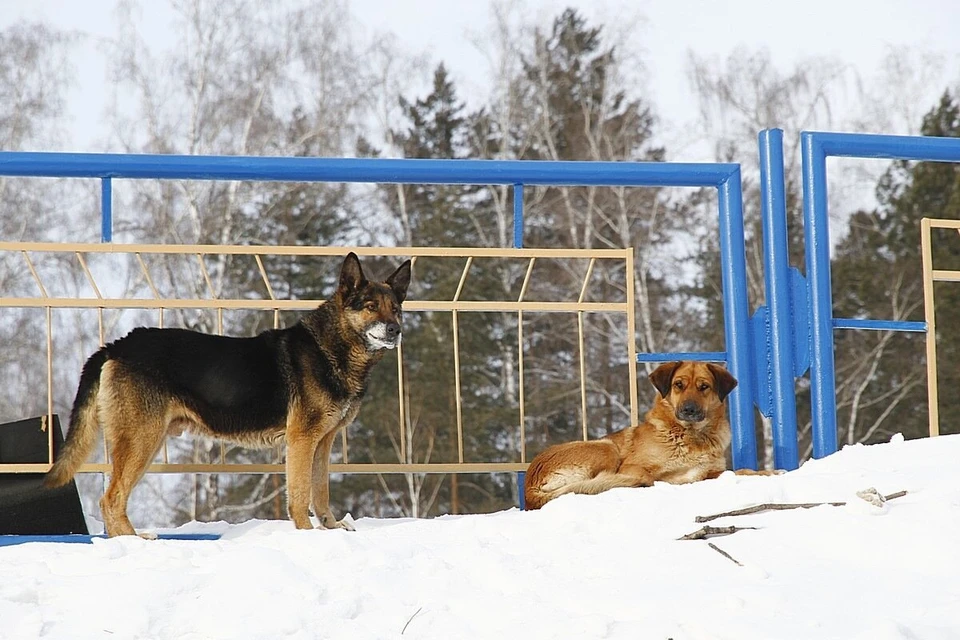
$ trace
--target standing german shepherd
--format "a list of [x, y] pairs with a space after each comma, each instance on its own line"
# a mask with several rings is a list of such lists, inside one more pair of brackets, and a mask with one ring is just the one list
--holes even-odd
[[[536, 456], [529, 466], [525, 479], [525, 500], [527, 509], [537, 509], [550, 500], [567, 493], [596, 494], [613, 488], [650, 486], [657, 481], [680, 484], [718, 477], [726, 468], [726, 452], [731, 440], [730, 426], [725, 414], [724, 400], [737, 384], [736, 378], [718, 365], [688, 361], [677, 361], [660, 365], [648, 377], [658, 393], [654, 404], [642, 424], [630, 427], [598, 440], [573, 442], [551, 446]], [[737, 473], [757, 474], [750, 470]]]
[[68, 483], [94, 446], [101, 423], [112, 454], [112, 471], [109, 486], [100, 503], [107, 533], [112, 536], [136, 533], [126, 513], [128, 497], [168, 435], [187, 431], [252, 447], [270, 447], [285, 439], [288, 512], [297, 529], [310, 529], [310, 506], [323, 528], [351, 528], [349, 524], [335, 519], [329, 507], [328, 464], [334, 436], [356, 418], [372, 367], [401, 342], [402, 307], [411, 277], [411, 262], [406, 261], [382, 283], [366, 280], [357, 256], [350, 252], [342, 264], [338, 288], [332, 298], [287, 329], [269, 330], [250, 338], [223, 337], [179, 329], [139, 328], [94, 353], [83, 367], [64, 451], [45, 477], [45, 485], [55, 487]]

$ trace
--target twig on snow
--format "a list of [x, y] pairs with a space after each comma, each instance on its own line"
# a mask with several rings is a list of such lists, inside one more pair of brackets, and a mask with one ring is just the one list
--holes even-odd
[[734, 563], [738, 566], [744, 566], [739, 561], [734, 558], [728, 553], [717, 546], [711, 542], [707, 542], [708, 546], [722, 555]]
[[410, 623], [413, 619], [417, 615], [422, 611], [423, 607], [421, 606], [407, 621], [403, 628], [401, 632], [401, 635], [403, 635], [407, 627], [408, 627]]
[[708, 522], [722, 517], [746, 515], [771, 510], [784, 510], [800, 508], [811, 508], [824, 505], [837, 506], [843, 506], [846, 502], [821, 502], [819, 503], [766, 503], [706, 516], [697, 516], [694, 522], [701, 523]]
[[[771, 510], [785, 510], [801, 508], [806, 509], [825, 505], [834, 506], [844, 506], [847, 502], [819, 502], [817, 503], [766, 503], [706, 516], [697, 516], [694, 522], [701, 523], [708, 522], [722, 517], [746, 515]], [[884, 502], [890, 500], [901, 497], [908, 493], [905, 491], [900, 491], [882, 497]]]
[[758, 529], [755, 527], [739, 527], [735, 526], [717, 527], [707, 525], [696, 531], [682, 536], [677, 540], [700, 540], [712, 536], [729, 535], [741, 530], [750, 529]]

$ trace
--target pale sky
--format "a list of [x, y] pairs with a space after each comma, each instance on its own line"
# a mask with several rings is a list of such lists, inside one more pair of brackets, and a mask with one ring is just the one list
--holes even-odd
[[[807, 0], [800, 2], [761, 0], [529, 0], [519, 3], [525, 13], [545, 25], [566, 6], [578, 7], [594, 24], [601, 20], [622, 25], [637, 20], [633, 39], [646, 63], [647, 97], [651, 98], [661, 119], [674, 130], [674, 137], [682, 137], [684, 127], [696, 117], [696, 106], [686, 74], [687, 51], [724, 58], [737, 46], [768, 49], [775, 63], [786, 71], [798, 60], [814, 56], [836, 56], [868, 78], [876, 73], [888, 46], [920, 47], [946, 55], [951, 67], [960, 70], [960, 0]], [[489, 22], [490, 8], [486, 1], [426, 0], [351, 0], [352, 13], [370, 31], [393, 31], [410, 54], [428, 53], [432, 64], [445, 61], [465, 98], [485, 95], [486, 61], [470, 41]], [[63, 29], [72, 29], [98, 37], [114, 36], [113, 0], [0, 0], [0, 29], [20, 18], [43, 20]], [[66, 150], [103, 151], [95, 146], [104, 107], [104, 60], [92, 43], [77, 50], [77, 85], [69, 101], [72, 140]], [[165, 2], [142, 2], [146, 40], [159, 44], [170, 39], [170, 18], [165, 13]], [[930, 87], [930, 96], [918, 96], [920, 112], [927, 110], [944, 86]], [[671, 153], [672, 160], [708, 161], [695, 146], [690, 148], [693, 158]], [[950, 70], [953, 81], [960, 80], [960, 71]]]

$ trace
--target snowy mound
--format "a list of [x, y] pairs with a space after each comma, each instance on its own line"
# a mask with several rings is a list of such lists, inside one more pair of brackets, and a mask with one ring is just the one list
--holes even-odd
[[[891, 639], [960, 637], [960, 548], [953, 536], [960, 527], [960, 435], [937, 438], [850, 448], [779, 477], [738, 477], [728, 473], [718, 479], [690, 485], [614, 490], [599, 496], [563, 496], [537, 512], [508, 511], [484, 516], [443, 517], [431, 520], [357, 520], [357, 531], [294, 531], [290, 522], [188, 525], [176, 531], [222, 532], [221, 541], [147, 541], [136, 538], [97, 540], [91, 545], [36, 543], [0, 548], [0, 638], [149, 638], [153, 639], [398, 638], [570, 638]], [[809, 503], [844, 502], [844, 506], [825, 506], [722, 517], [708, 523], [717, 527], [756, 527], [704, 540], [676, 540], [705, 526], [695, 518], [764, 503]], [[855, 494], [871, 487], [884, 496], [905, 490], [907, 494], [875, 507]]]

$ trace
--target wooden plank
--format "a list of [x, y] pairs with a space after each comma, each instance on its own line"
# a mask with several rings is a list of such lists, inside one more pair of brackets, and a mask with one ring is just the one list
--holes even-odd
[[[2, 297], [0, 301], [0, 308], [32, 308], [145, 309], [242, 309], [267, 311], [280, 310], [311, 310], [324, 301], [249, 299], [172, 299], [125, 298], [107, 299], [85, 298], [18, 298]], [[449, 301], [406, 300], [403, 305], [405, 312], [414, 311], [511, 312], [524, 311], [554, 313], [571, 312], [627, 312], [627, 304], [620, 302], [550, 302], [528, 301], [521, 302], [507, 301], [471, 301], [467, 300]]]
[[341, 257], [352, 251], [360, 256], [476, 257], [493, 258], [528, 258], [533, 257], [563, 259], [624, 259], [624, 249], [577, 249], [462, 247], [342, 247], [297, 245], [277, 246], [253, 245], [211, 245], [66, 243], [23, 242], [1, 241], [0, 251], [23, 251], [39, 253], [65, 253], [80, 252], [94, 254], [122, 254], [127, 253], [229, 255], [252, 255], [329, 256]]
[[[330, 473], [390, 473], [485, 473], [525, 471], [528, 465], [524, 463], [419, 463], [412, 464], [390, 463], [385, 464], [354, 463], [350, 464], [330, 464]], [[274, 473], [285, 473], [284, 464], [228, 464], [206, 463], [178, 463], [168, 464], [154, 463], [147, 469], [148, 473], [174, 474], [211, 473], [255, 474]], [[37, 464], [0, 464], [0, 473], [44, 473], [50, 468], [50, 464], [41, 463]], [[110, 473], [112, 466], [104, 463], [89, 463], [81, 466], [78, 473]]]
[[939, 434], [939, 410], [937, 364], [935, 313], [934, 290], [934, 271], [932, 267], [932, 255], [931, 220], [924, 217], [921, 221], [921, 242], [924, 309], [927, 329], [925, 339], [928, 403], [928, 432], [931, 437]]

